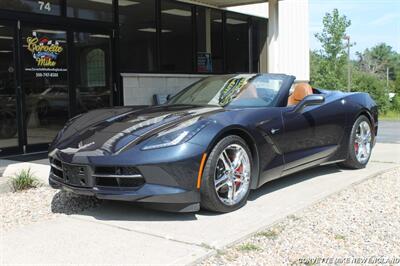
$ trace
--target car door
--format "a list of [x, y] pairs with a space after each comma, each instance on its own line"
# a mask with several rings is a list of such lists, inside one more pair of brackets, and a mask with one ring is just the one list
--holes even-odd
[[343, 128], [345, 116], [340, 101], [333, 101], [327, 96], [323, 104], [311, 106], [307, 106], [299, 112], [295, 112], [295, 106], [286, 107], [282, 112], [282, 116], [284, 127], [283, 140], [280, 141], [280, 146], [283, 152], [285, 161], [284, 174], [289, 174], [298, 170], [319, 164], [327, 160], [337, 149], [345, 130]]
[[284, 159], [282, 150], [279, 144], [283, 142], [283, 133], [282, 108], [278, 107], [270, 108], [258, 112], [259, 121], [257, 121], [256, 126], [257, 131], [261, 133], [264, 141], [259, 142], [258, 149], [260, 161], [260, 176], [259, 185], [278, 178], [281, 176], [284, 169]]

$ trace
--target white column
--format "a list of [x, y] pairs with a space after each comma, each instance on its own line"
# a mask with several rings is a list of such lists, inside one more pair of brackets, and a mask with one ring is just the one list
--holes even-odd
[[269, 17], [268, 24], [269, 22], [268, 29], [268, 73], [274, 73], [279, 72], [279, 49], [278, 45], [279, 29], [279, 5], [278, 0], [268, 0], [268, 9]]

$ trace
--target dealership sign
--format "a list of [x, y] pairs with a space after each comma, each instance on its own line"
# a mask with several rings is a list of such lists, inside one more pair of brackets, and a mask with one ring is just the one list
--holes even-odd
[[63, 53], [64, 49], [57, 40], [52, 40], [46, 36], [39, 38], [35, 32], [33, 32], [31, 37], [26, 37], [26, 45], [27, 49], [31, 54], [36, 63], [36, 67], [27, 68], [24, 70], [28, 71], [32, 71], [37, 73], [36, 77], [58, 77], [58, 74], [55, 72], [63, 72], [68, 71], [64, 68], [58, 68], [57, 63], [59, 56]]
[[27, 49], [31, 52], [33, 57], [36, 61], [38, 67], [55, 67], [57, 58], [59, 54], [63, 51], [63, 47], [60, 46], [58, 41], [54, 42], [45, 37], [38, 39], [40, 38], [36, 37], [27, 37]]

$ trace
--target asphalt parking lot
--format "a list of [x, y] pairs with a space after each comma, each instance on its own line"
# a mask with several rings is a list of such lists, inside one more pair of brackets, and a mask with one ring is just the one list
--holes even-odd
[[380, 121], [379, 124], [377, 141], [381, 143], [400, 143], [400, 121]]
[[53, 220], [32, 224], [19, 229], [2, 234], [1, 246], [2, 264], [63, 264], [67, 263], [75, 264], [192, 264], [224, 247], [228, 246], [322, 199], [355, 183], [400, 165], [400, 142], [398, 134], [400, 127], [400, 122], [380, 122], [380, 134], [369, 165], [364, 170], [344, 170], [334, 166], [323, 166], [308, 170], [274, 181], [251, 193], [249, 202], [244, 208], [232, 213], [220, 215], [202, 211], [194, 214], [182, 214], [166, 213], [143, 209], [128, 203], [105, 202], [98, 207], [81, 213], [62, 217]]

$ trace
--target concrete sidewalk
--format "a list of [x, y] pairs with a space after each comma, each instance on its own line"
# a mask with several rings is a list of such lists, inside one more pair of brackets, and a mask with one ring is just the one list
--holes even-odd
[[103, 264], [107, 263], [118, 264], [191, 264], [223, 247], [230, 245], [266, 227], [288, 215], [292, 214], [350, 185], [400, 165], [400, 144], [378, 144], [375, 149], [370, 163], [365, 170], [342, 170], [335, 166], [324, 166], [309, 170], [269, 183], [251, 193], [248, 205], [235, 212], [221, 215], [205, 212], [193, 214], [182, 214], [164, 213], [140, 208], [127, 203], [113, 202], [106, 202], [99, 207], [80, 214], [62, 217], [55, 220], [31, 225], [2, 235], [1, 244], [1, 264], [65, 264], [65, 262], [77, 264]]

